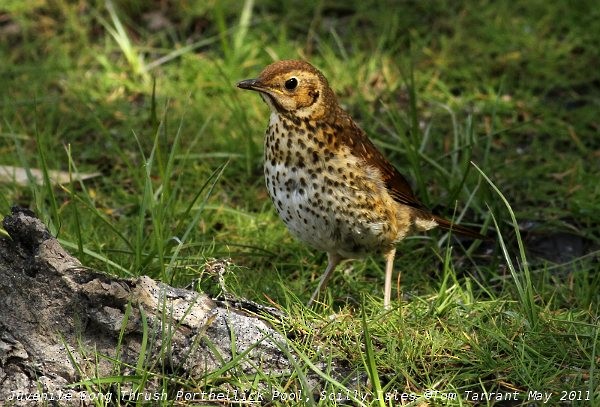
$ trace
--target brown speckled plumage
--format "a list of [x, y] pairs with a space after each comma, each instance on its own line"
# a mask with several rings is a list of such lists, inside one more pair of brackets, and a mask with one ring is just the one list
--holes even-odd
[[384, 305], [389, 307], [391, 288], [391, 276], [396, 244], [414, 230], [426, 230], [438, 226], [478, 238], [482, 237], [477, 232], [454, 224], [430, 213], [415, 196], [408, 182], [380, 153], [362, 130], [339, 105], [325, 77], [311, 65], [304, 61], [286, 60], [268, 65], [257, 78], [238, 83], [238, 87], [259, 92], [272, 111], [265, 137], [264, 169], [267, 188], [278, 213], [291, 232], [297, 237], [315, 248], [328, 253], [328, 266], [309, 303], [313, 302], [337, 265], [342, 259], [363, 257], [368, 254], [384, 254], [387, 260]]

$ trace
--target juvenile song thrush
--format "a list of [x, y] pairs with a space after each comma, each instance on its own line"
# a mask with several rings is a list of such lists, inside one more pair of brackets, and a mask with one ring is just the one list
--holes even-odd
[[430, 212], [415, 196], [408, 182], [384, 157], [367, 137], [365, 133], [339, 105], [334, 94], [323, 74], [307, 62], [296, 60], [283, 60], [267, 66], [256, 79], [243, 80], [236, 85], [240, 88], [259, 92], [272, 111], [264, 142], [264, 171], [267, 189], [279, 215], [293, 235], [315, 248], [328, 253], [328, 265], [308, 303], [309, 307], [324, 287], [338, 264], [344, 259], [359, 258], [369, 254], [383, 254], [386, 259], [384, 306], [388, 309], [390, 302], [393, 264], [397, 243], [414, 231], [425, 231], [437, 226], [476, 238], [483, 238], [475, 231], [455, 224]]

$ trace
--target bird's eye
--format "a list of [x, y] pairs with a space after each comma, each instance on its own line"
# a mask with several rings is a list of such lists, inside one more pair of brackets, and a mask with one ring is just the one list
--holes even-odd
[[284, 85], [287, 90], [292, 90], [296, 88], [298, 84], [298, 80], [294, 77], [291, 78], [287, 80], [286, 80]]

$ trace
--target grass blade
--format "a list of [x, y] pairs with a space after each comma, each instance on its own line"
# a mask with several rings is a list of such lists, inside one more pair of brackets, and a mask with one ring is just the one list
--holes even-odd
[[511, 257], [507, 249], [498, 224], [494, 216], [493, 219], [498, 235], [499, 240], [503, 254], [508, 266], [519, 294], [520, 303], [526, 315], [531, 328], [536, 328], [538, 321], [538, 317], [537, 306], [535, 302], [533, 289], [529, 267], [525, 252], [525, 248], [521, 236], [517, 220], [513, 210], [507, 199], [497, 187], [477, 165], [472, 162], [472, 164], [501, 199], [510, 214], [512, 224], [516, 237], [519, 250], [520, 262], [522, 277], [517, 273], [517, 269], [512, 262]]

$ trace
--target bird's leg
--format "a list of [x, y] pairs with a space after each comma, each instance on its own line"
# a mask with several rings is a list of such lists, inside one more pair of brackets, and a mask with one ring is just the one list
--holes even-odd
[[336, 267], [340, 263], [342, 259], [339, 255], [332, 253], [328, 253], [328, 264], [326, 269], [320, 280], [318, 285], [307, 304], [307, 307], [310, 307], [314, 301], [318, 296], [321, 290], [325, 288], [327, 283]]
[[386, 272], [385, 276], [384, 297], [384, 309], [390, 309], [392, 279], [394, 258], [396, 252], [396, 248], [394, 248], [387, 252], [385, 256], [386, 260]]

